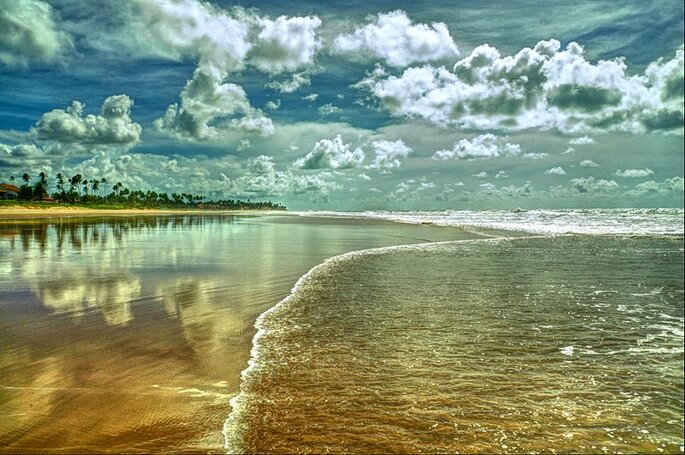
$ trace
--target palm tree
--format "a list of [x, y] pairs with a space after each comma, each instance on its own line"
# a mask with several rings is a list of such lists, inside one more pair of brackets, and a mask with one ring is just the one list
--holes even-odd
[[11, 175], [9, 178], [10, 183], [11, 182], [14, 182], [15, 178], [15, 176]]
[[82, 180], [82, 175], [80, 174], [75, 174], [70, 180], [71, 189], [72, 189], [76, 188], [80, 196], [80, 186], [79, 186]]
[[25, 172], [22, 176], [22, 178], [27, 186], [31, 178], [29, 174]]
[[91, 183], [92, 187], [93, 194], [95, 195], [95, 193], [99, 190], [100, 180], [96, 179], [93, 179]]
[[57, 177], [57, 188], [59, 191], [61, 196], [63, 196], [64, 192], [64, 185], [65, 183], [63, 175], [60, 173], [58, 173], [56, 177]]
[[107, 193], [107, 179], [103, 177], [103, 178], [100, 179], [100, 184], [102, 184], [104, 188], [104, 193], [106, 197]]
[[86, 197], [88, 196], [88, 187], [89, 181], [86, 179], [84, 179], [82, 183], [82, 185], [83, 185]]

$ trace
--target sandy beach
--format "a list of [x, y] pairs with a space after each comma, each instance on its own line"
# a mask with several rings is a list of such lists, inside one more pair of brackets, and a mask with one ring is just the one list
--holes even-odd
[[241, 371], [247, 366], [257, 316], [284, 298], [301, 275], [327, 258], [343, 252], [390, 245], [470, 238], [474, 236], [456, 229], [422, 225], [406, 225], [378, 220], [335, 219], [249, 211], [241, 216], [221, 212], [130, 210], [94, 210], [59, 207], [33, 210], [22, 207], [0, 211], [0, 258], [0, 379], [0, 409], [13, 418], [0, 422], [0, 452], [46, 453], [141, 452], [224, 453], [221, 429], [231, 410], [228, 400], [238, 392]]
[[206, 215], [229, 214], [262, 213], [266, 213], [269, 211], [259, 211], [255, 210], [249, 211], [212, 210], [192, 209], [137, 209], [133, 208], [127, 209], [95, 209], [84, 207], [79, 207], [60, 205], [49, 206], [41, 205], [31, 206], [14, 205], [10, 206], [0, 206], [0, 222], [8, 220], [35, 219], [60, 218], [100, 217], [121, 216], [153, 216], [176, 215]]

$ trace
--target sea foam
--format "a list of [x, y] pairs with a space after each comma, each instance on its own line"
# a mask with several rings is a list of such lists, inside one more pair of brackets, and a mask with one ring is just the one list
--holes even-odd
[[321, 211], [315, 212], [293, 212], [307, 216], [333, 216], [378, 219], [415, 224], [427, 223], [443, 226], [522, 232], [540, 235], [584, 234], [591, 235], [655, 235], [682, 236], [684, 232], [684, 209], [585, 209], [563, 210], [517, 210], [479, 210], [415, 211], [380, 211], [346, 212]]

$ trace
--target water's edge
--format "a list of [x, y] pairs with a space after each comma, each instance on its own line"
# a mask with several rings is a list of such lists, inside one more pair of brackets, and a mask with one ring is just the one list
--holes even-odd
[[353, 251], [330, 257], [312, 268], [298, 279], [288, 295], [276, 304], [259, 315], [254, 324], [257, 332], [253, 338], [250, 356], [247, 366], [241, 373], [241, 390], [229, 402], [231, 411], [223, 426], [222, 433], [224, 437], [224, 447], [227, 453], [245, 453], [240, 440], [241, 430], [238, 418], [243, 400], [243, 386], [245, 380], [257, 366], [261, 355], [259, 340], [266, 334], [267, 330], [263, 324], [266, 317], [286, 305], [296, 297], [302, 286], [315, 276], [319, 272], [332, 264], [341, 262], [359, 256], [380, 255], [391, 252], [398, 251], [424, 250], [441, 246], [476, 242], [497, 243], [509, 241], [543, 237], [539, 235], [528, 235], [529, 236], [497, 237], [487, 237], [479, 239], [457, 240], [380, 247]]

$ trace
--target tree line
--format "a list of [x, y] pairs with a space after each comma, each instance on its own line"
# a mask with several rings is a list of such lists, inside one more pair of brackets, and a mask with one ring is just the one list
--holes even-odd
[[[44, 172], [40, 172], [35, 183], [29, 173], [23, 172], [18, 199], [28, 201], [38, 201], [53, 200], [59, 203], [65, 204], [121, 206], [137, 208], [186, 208], [209, 209], [237, 210], [260, 209], [284, 210], [286, 206], [269, 201], [258, 201], [231, 199], [207, 200], [205, 196], [182, 192], [169, 194], [165, 192], [134, 190], [124, 187], [121, 182], [114, 183], [109, 191], [107, 178], [86, 178], [81, 174], [76, 174], [69, 178], [61, 173], [56, 174], [56, 191], [49, 194], [48, 175]], [[9, 179], [12, 183], [16, 180], [13, 175]]]

